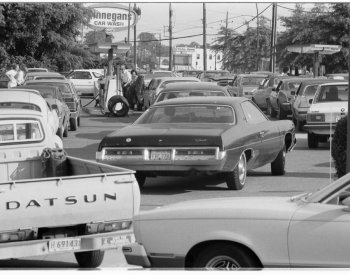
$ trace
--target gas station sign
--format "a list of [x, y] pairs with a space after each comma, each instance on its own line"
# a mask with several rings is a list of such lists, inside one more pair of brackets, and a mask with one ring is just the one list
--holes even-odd
[[97, 30], [107, 30], [110, 32], [116, 32], [120, 31], [127, 30], [130, 22], [130, 27], [135, 26], [139, 18], [136, 12], [131, 8], [130, 12], [128, 7], [117, 4], [109, 3], [100, 3], [98, 4], [94, 4], [89, 6], [89, 8], [93, 9], [93, 15], [88, 25], [91, 28]]

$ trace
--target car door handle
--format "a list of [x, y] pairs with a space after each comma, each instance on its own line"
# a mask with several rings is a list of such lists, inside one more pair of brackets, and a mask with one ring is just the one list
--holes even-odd
[[264, 137], [266, 132], [264, 131], [260, 131], [258, 135], [258, 137], [263, 138]]

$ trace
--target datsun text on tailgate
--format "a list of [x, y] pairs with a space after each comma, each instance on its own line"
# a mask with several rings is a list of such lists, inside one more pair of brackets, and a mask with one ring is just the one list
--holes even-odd
[[286, 152], [291, 151], [296, 142], [294, 124], [290, 121], [270, 121], [251, 100], [244, 98], [218, 97], [188, 97], [162, 101], [154, 105], [136, 120], [134, 124], [113, 132], [102, 139], [99, 145], [96, 157], [98, 161], [136, 170], [136, 177], [141, 187], [145, 183], [146, 177], [200, 174], [218, 174], [223, 175], [229, 189], [238, 190], [244, 187], [246, 180], [247, 170], [256, 168], [271, 163], [271, 171], [273, 175], [283, 175], [285, 171], [285, 164]]

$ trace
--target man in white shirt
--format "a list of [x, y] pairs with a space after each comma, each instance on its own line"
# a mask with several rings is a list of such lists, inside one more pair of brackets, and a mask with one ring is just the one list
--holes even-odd
[[120, 75], [122, 86], [123, 91], [123, 95], [125, 98], [125, 94], [127, 90], [127, 87], [130, 83], [132, 79], [130, 72], [126, 70], [125, 65], [121, 65], [121, 70]]
[[10, 70], [6, 72], [6, 76], [10, 79], [8, 83], [8, 88], [15, 87], [17, 86], [17, 83], [16, 76], [19, 69], [19, 66], [16, 64], [11, 66], [11, 70]]
[[25, 76], [27, 72], [27, 70], [26, 66], [22, 65], [21, 65], [19, 70], [18, 71], [16, 76], [15, 77], [17, 81], [17, 85], [23, 85]]

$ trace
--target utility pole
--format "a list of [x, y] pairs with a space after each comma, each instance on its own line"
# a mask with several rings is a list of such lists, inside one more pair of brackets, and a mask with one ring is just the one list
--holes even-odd
[[277, 18], [277, 3], [273, 3], [272, 18], [272, 26], [271, 37], [270, 56], [270, 70], [271, 72], [275, 72], [276, 54], [276, 34], [277, 34], [276, 30]]
[[169, 3], [169, 70], [172, 71], [173, 65], [172, 54], [173, 56], [172, 47], [172, 12], [171, 3]]
[[[136, 44], [137, 37], [136, 32], [136, 23], [134, 26], [134, 64], [133, 64], [135, 71], [137, 67], [137, 57], [136, 53], [137, 55]], [[136, 10], [136, 3], [134, 3], [134, 10]]]
[[[350, 118], [348, 114], [347, 119], [347, 141], [346, 164], [346, 173], [349, 173], [350, 171]], [[348, 41], [349, 45], [348, 46], [349, 50], [348, 57], [348, 67], [349, 77], [350, 75], [350, 21], [348, 24], [348, 30], [349, 36]], [[350, 104], [350, 93], [348, 93], [348, 110], [350, 110], [349, 108]], [[350, 80], [348, 83], [348, 91], [350, 91]], [[348, 3], [348, 11], [350, 14], [350, 6]]]
[[204, 2], [203, 4], [203, 68], [204, 74], [207, 70], [207, 55], [206, 38], [206, 7]]
[[[227, 10], [226, 17], [226, 23], [225, 38], [224, 53], [226, 57], [226, 53], [228, 52], [228, 12]], [[216, 63], [215, 64], [216, 66]], [[216, 71], [216, 68], [215, 69]]]
[[159, 68], [160, 70], [161, 62], [161, 33], [158, 33], [159, 37]]
[[130, 43], [130, 13], [131, 5], [129, 2], [128, 15], [128, 32], [127, 36], [128, 34], [127, 38], [127, 42]]
[[259, 71], [259, 61], [260, 57], [259, 48], [259, 16], [258, 5], [256, 2], [257, 18], [257, 46], [256, 59], [257, 71]]

